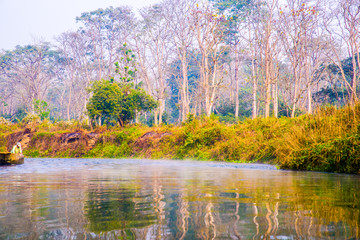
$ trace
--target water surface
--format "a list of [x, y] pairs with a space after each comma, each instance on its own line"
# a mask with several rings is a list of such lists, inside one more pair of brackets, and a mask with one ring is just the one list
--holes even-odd
[[307, 172], [297, 172], [276, 170], [274, 166], [257, 164], [235, 164], [211, 162], [117, 159], [26, 159], [24, 165], [0, 167], [0, 239], [355, 239], [359, 239], [360, 176]]

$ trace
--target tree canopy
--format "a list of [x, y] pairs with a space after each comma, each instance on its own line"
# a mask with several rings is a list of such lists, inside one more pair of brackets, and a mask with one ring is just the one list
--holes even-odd
[[133, 84], [128, 84], [116, 82], [109, 80], [94, 81], [91, 91], [93, 92], [93, 96], [91, 97], [87, 106], [88, 114], [91, 119], [102, 118], [108, 123], [115, 121], [121, 126], [123, 126], [135, 118], [136, 111], [146, 111], [151, 110], [157, 107], [157, 102], [141, 88], [133, 88]]

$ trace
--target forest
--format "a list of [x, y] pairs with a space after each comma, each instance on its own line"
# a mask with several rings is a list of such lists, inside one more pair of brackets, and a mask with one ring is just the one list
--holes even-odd
[[60, 33], [51, 42], [39, 41], [23, 46], [0, 50], [0, 156], [22, 157], [22, 164], [9, 166], [11, 162], [0, 162], [0, 193], [0, 239], [117, 239], [360, 239], [360, 85], [360, 0], [159, 0], [159, 3], [135, 11], [128, 6], [115, 6], [83, 13], [74, 19], [79, 25], [79, 29]]
[[[159, 3], [142, 9], [137, 13], [125, 6], [105, 8], [83, 13], [75, 19], [82, 26], [75, 31], [64, 32], [57, 36], [53, 42], [39, 42], [9, 50], [0, 50], [0, 117], [12, 122], [19, 122], [27, 115], [37, 113], [53, 121], [72, 120], [86, 121], [89, 117], [87, 106], [93, 93], [89, 90], [95, 81], [110, 80], [117, 82], [131, 70], [133, 88], [141, 88], [157, 102], [156, 107], [137, 111], [132, 122], [155, 126], [163, 124], [179, 124], [187, 120], [189, 116], [216, 115], [222, 122], [231, 123], [249, 118], [266, 117], [293, 117], [312, 112], [321, 107], [333, 105], [339, 108], [349, 104], [353, 106], [357, 102], [360, 59], [359, 55], [360, 39], [360, 9], [357, 0], [282, 0], [205, 0], [164, 0]], [[108, 116], [97, 116], [96, 124], [110, 123]]]
[[26, 157], [57, 157], [187, 159], [270, 163], [284, 169], [306, 170], [360, 174], [360, 106], [358, 102], [360, 69], [360, 8], [356, 0], [327, 1], [295, 0], [208, 0], [164, 0], [135, 12], [127, 7], [111, 7], [83, 13], [75, 20], [82, 25], [78, 30], [59, 34], [52, 43], [42, 42], [0, 51], [0, 151], [8, 151], [20, 139]]

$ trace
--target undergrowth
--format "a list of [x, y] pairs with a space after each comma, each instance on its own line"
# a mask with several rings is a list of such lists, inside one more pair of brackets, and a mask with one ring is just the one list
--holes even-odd
[[[34, 122], [29, 121], [17, 124], [0, 124], [0, 152], [10, 148], [8, 141], [12, 133], [29, 129], [31, 140], [28, 147], [24, 152], [29, 157], [91, 157], [114, 158], [134, 157], [209, 160], [240, 162], [263, 162], [276, 164], [285, 169], [323, 171], [359, 174], [360, 164], [360, 105], [353, 107], [348, 106], [342, 109], [331, 107], [320, 109], [313, 115], [305, 115], [295, 118], [265, 118], [249, 119], [230, 125], [223, 124], [215, 117], [209, 118], [205, 117], [193, 118], [179, 126], [167, 125], [159, 127], [150, 127], [138, 125], [132, 125], [124, 128], [104, 126], [92, 129], [83, 122], [64, 122], [52, 123], [48, 121]], [[70, 133], [79, 133], [82, 137], [72, 144], [68, 143], [63, 139]], [[96, 135], [96, 140], [93, 145], [89, 143], [91, 139], [90, 133]]]

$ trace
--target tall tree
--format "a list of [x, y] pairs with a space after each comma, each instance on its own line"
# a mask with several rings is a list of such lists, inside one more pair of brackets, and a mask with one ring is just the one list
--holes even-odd
[[270, 0], [265, 3], [266, 7], [264, 15], [262, 19], [263, 23], [263, 43], [262, 41], [263, 47], [264, 62], [263, 64], [265, 72], [264, 82], [265, 84], [265, 118], [270, 116], [271, 92], [271, 86], [273, 85], [273, 81], [272, 76], [274, 76], [273, 70], [274, 58], [274, 47], [276, 44], [276, 38], [274, 35], [275, 31], [274, 26], [274, 21], [275, 9], [277, 4], [277, 0]]
[[141, 89], [133, 88], [131, 83], [114, 82], [110, 80], [102, 80], [100, 81], [95, 81], [91, 89], [93, 93], [92, 97], [91, 97], [87, 106], [88, 114], [91, 119], [99, 119], [99, 125], [101, 125], [101, 119], [105, 120], [107, 123], [111, 123], [111, 120], [115, 120], [122, 127], [136, 117], [136, 111], [140, 111], [142, 110], [147, 111], [155, 108], [157, 104], [155, 100]]
[[20, 98], [21, 102], [24, 103], [28, 110], [34, 113], [34, 108], [33, 103], [35, 99], [45, 100], [48, 91], [55, 79], [54, 78], [56, 73], [58, 60], [59, 60], [59, 53], [51, 49], [49, 43], [40, 43], [35, 45], [28, 45], [23, 47], [18, 46], [12, 51], [6, 51], [0, 60], [0, 69], [2, 69], [4, 78], [13, 85], [16, 93], [16, 97]]
[[[334, 53], [332, 60], [339, 68], [343, 81], [350, 91], [350, 101], [352, 104], [358, 101], [358, 98], [356, 93], [357, 83], [360, 76], [360, 59], [359, 55], [360, 49], [360, 10], [358, 1], [352, 0], [343, 0], [339, 1], [331, 2], [333, 4], [333, 8], [328, 8], [331, 14], [327, 20], [325, 26], [332, 40], [332, 49]], [[350, 82], [346, 77], [342, 64], [343, 58], [351, 58], [352, 70]]]
[[218, 15], [212, 5], [208, 3], [198, 4], [193, 9], [191, 13], [192, 22], [195, 33], [200, 58], [199, 62], [200, 74], [200, 79], [202, 91], [201, 93], [202, 97], [205, 101], [204, 107], [204, 111], [207, 116], [211, 115], [215, 101], [216, 96], [221, 83], [221, 79], [218, 74], [221, 67], [221, 63], [219, 60], [222, 54], [221, 44], [224, 34], [224, 26], [222, 23], [225, 19], [221, 16]]
[[[315, 7], [307, 6], [303, 0], [287, 0], [287, 6], [279, 9], [280, 19], [279, 29], [282, 42], [288, 59], [291, 64], [293, 82], [292, 80], [292, 88], [295, 89], [291, 92], [292, 108], [291, 116], [294, 117], [298, 105], [303, 93], [307, 89], [311, 93], [310, 89], [311, 87], [311, 81], [308, 68], [309, 64], [308, 62], [309, 56], [309, 37], [312, 33], [314, 26], [314, 17], [316, 13]], [[309, 110], [311, 110], [311, 95], [308, 102], [309, 104]]]
[[114, 62], [118, 61], [117, 54], [120, 47], [129, 40], [129, 36], [132, 32], [135, 20], [134, 14], [129, 7], [118, 7], [116, 8], [110, 7], [106, 9], [100, 9], [90, 12], [81, 13], [81, 16], [76, 18], [78, 22], [83, 23], [84, 27], [82, 30], [84, 35], [91, 39], [91, 52], [95, 61], [97, 64], [97, 79], [107, 78], [113, 74], [113, 70]]
[[159, 4], [143, 9], [139, 12], [142, 18], [140, 25], [142, 29], [141, 33], [136, 36], [137, 48], [137, 52], [140, 58], [139, 63], [140, 63], [147, 87], [157, 99], [159, 101], [159, 105], [154, 117], [155, 119], [155, 125], [161, 125], [164, 112], [165, 112], [166, 90], [166, 78], [169, 73], [169, 67], [171, 60], [172, 45], [170, 43], [170, 36], [169, 22], [165, 20], [163, 12], [165, 8], [160, 4]]
[[235, 109], [235, 118], [239, 118], [239, 72], [241, 43], [245, 40], [243, 38], [246, 16], [249, 11], [253, 6], [253, 0], [210, 0], [215, 3], [215, 7], [219, 9], [221, 14], [225, 15], [226, 19], [223, 24], [225, 24], [226, 29], [224, 35], [224, 40], [226, 44], [230, 45], [234, 58], [234, 86], [232, 86], [234, 91]]
[[196, 0], [182, 0], [178, 1], [166, 0], [161, 4], [165, 7], [163, 13], [165, 18], [168, 23], [172, 36], [171, 40], [174, 45], [176, 50], [177, 56], [181, 63], [181, 74], [182, 72], [180, 87], [180, 111], [181, 121], [185, 121], [190, 111], [190, 101], [189, 90], [188, 75], [189, 61], [190, 49], [192, 46], [194, 39], [193, 35], [194, 35], [193, 29], [191, 26], [191, 20], [189, 17], [192, 10], [191, 6], [195, 5]]

